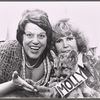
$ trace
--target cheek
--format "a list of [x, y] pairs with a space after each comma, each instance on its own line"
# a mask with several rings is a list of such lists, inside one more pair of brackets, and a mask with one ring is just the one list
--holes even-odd
[[61, 53], [62, 49], [62, 45], [58, 44], [55, 44], [56, 49], [58, 53]]
[[40, 41], [42, 46], [46, 47], [47, 45], [47, 38], [45, 39]]
[[22, 40], [23, 47], [25, 44], [25, 40], [26, 40], [24, 36], [23, 37], [23, 42]]
[[30, 41], [25, 37], [23, 35], [23, 42], [22, 40], [23, 45], [28, 43]]
[[28, 42], [26, 38], [23, 37], [23, 42], [22, 40], [23, 47], [25, 50], [26, 52]]
[[71, 45], [73, 49], [77, 51], [78, 49], [76, 41], [73, 41]]

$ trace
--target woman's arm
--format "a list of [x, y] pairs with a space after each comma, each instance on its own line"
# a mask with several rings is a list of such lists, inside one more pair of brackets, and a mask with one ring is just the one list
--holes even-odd
[[10, 92], [11, 91], [19, 88], [20, 90], [20, 88], [25, 90], [28, 91], [34, 91], [34, 87], [29, 84], [24, 80], [20, 77], [18, 75], [17, 71], [14, 71], [13, 75], [12, 76], [12, 80], [4, 83], [0, 84], [0, 97], [4, 96], [5, 94]]
[[1, 84], [0, 85], [0, 97], [4, 96], [7, 92], [8, 93], [13, 90], [19, 87], [15, 85], [12, 80]]

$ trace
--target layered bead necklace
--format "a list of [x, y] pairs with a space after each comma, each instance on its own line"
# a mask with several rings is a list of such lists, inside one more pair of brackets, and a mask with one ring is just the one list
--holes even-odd
[[[44, 77], [40, 79], [40, 80], [35, 83], [38, 85], [42, 84], [45, 85], [46, 84], [49, 78], [51, 67], [51, 66], [46, 63], [46, 59], [43, 60], [44, 70]], [[23, 57], [22, 63], [22, 67], [23, 65], [22, 70], [22, 77], [25, 81], [26, 79], [25, 71], [26, 73], [25, 69], [26, 65], [29, 69], [34, 69], [34, 67], [38, 62], [40, 58], [40, 56], [37, 61], [34, 65], [30, 66], [25, 62], [25, 58], [24, 49], [22, 47], [22, 59]]]
[[29, 65], [25, 62], [26, 67], [32, 70], [34, 69], [34, 68], [37, 64], [40, 58], [41, 57], [39, 57], [36, 62], [36, 63], [31, 66]]
[[23, 59], [22, 63], [23, 67], [23, 77], [25, 80], [25, 65], [28, 69], [33, 70], [36, 65], [38, 62], [40, 58], [40, 56], [38, 59], [35, 64], [34, 64], [31, 66], [27, 64], [25, 60], [25, 56], [23, 48], [22, 49], [22, 55]]

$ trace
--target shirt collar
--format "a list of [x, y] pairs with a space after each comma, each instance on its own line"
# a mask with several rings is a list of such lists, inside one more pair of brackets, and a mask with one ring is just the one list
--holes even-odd
[[78, 63], [76, 63], [82, 67], [84, 67], [83, 64], [82, 57], [82, 53], [79, 53], [78, 58]]

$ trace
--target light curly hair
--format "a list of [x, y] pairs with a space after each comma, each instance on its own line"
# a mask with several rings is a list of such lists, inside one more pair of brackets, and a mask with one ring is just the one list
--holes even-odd
[[57, 52], [57, 51], [55, 47], [55, 41], [60, 37], [63, 35], [67, 34], [65, 33], [70, 33], [75, 37], [78, 49], [79, 53], [82, 52], [82, 53], [86, 53], [88, 50], [88, 43], [87, 39], [84, 35], [79, 29], [78, 27], [75, 27], [73, 23], [68, 19], [62, 19], [58, 21], [56, 22], [58, 23], [56, 23], [52, 26], [53, 30], [52, 37], [53, 40], [51, 50], [52, 48], [55, 52], [56, 54]]

